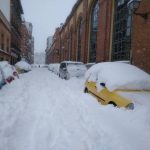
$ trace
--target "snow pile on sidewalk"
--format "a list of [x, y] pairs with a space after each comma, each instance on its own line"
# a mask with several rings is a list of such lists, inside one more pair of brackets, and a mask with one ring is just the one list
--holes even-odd
[[0, 92], [0, 150], [143, 150], [150, 150], [150, 145], [149, 141], [150, 137], [150, 93], [146, 93], [141, 95], [133, 95], [135, 99], [137, 97], [142, 100], [138, 103], [133, 111], [115, 108], [111, 106], [103, 106], [99, 104], [95, 98], [88, 94], [83, 94], [84, 84], [84, 80], [82, 79], [72, 78], [66, 81], [59, 78], [54, 74], [49, 72], [47, 69], [35, 69], [27, 74], [22, 74], [19, 80], [17, 80], [8, 86], [7, 84]]
[[111, 91], [118, 89], [125, 89], [144, 90], [150, 90], [150, 75], [136, 67], [132, 65], [124, 63], [114, 62], [105, 62], [103, 63], [99, 63], [91, 67], [87, 72], [85, 78], [86, 76], [86, 80], [91, 81], [93, 81], [97, 83], [97, 87], [101, 90], [100, 83], [105, 83], [106, 87]]
[[18, 62], [15, 64], [16, 68], [27, 71], [30, 71], [31, 69], [31, 65], [27, 63], [28, 62], [21, 60], [23, 61]]
[[11, 65], [6, 61], [2, 61], [1, 63], [0, 61], [0, 68], [2, 71], [3, 77], [6, 79], [13, 75], [13, 70]]

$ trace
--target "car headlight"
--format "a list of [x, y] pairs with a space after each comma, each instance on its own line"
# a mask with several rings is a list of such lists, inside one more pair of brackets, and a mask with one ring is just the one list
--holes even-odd
[[135, 104], [131, 103], [129, 104], [128, 104], [126, 108], [132, 110], [134, 109], [134, 105]]

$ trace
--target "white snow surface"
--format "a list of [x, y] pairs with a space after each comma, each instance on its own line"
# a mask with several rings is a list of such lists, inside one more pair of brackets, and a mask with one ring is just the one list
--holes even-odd
[[30, 71], [31, 69], [31, 65], [29, 64], [25, 61], [20, 61], [15, 64], [16, 68], [22, 69], [26, 71]]
[[[136, 105], [135, 110], [130, 110], [115, 108], [111, 106], [103, 106], [99, 104], [95, 98], [88, 94], [83, 94], [84, 84], [84, 79], [72, 78], [66, 81], [59, 78], [54, 74], [50, 72], [45, 68], [37, 68], [26, 74], [22, 74], [18, 80], [16, 80], [10, 84], [3, 87], [0, 91], [0, 150], [150, 150], [150, 141], [149, 143], [150, 135], [150, 93], [134, 94], [134, 99], [139, 98], [140, 103]], [[132, 96], [131, 92], [126, 95]]]
[[97, 83], [97, 86], [100, 91], [101, 88], [100, 83], [105, 83], [106, 87], [111, 91], [118, 89], [135, 90], [150, 90], [150, 75], [138, 68], [132, 65], [124, 63], [118, 62], [106, 62], [102, 63], [99, 63], [94, 65], [87, 71], [85, 76], [86, 80], [91, 81], [93, 81]]
[[87, 71], [87, 69], [85, 65], [81, 63], [82, 64], [78, 63], [71, 63], [67, 65], [67, 70], [71, 78], [72, 77], [79, 77], [84, 76], [86, 71]]
[[7, 79], [7, 78], [12, 76], [13, 74], [13, 69], [11, 65], [6, 61], [2, 61], [1, 63], [0, 61], [0, 68], [2, 72], [4, 78]]

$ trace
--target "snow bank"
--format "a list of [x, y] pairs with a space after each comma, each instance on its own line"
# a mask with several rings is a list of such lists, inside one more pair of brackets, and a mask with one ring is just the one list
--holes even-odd
[[16, 68], [27, 71], [30, 71], [31, 69], [31, 65], [24, 61], [19, 61], [21, 62], [18, 62], [15, 64]]
[[0, 67], [2, 71], [3, 77], [6, 79], [13, 75], [13, 70], [10, 64], [6, 61], [2, 61], [1, 63], [0, 61]]
[[115, 62], [106, 62], [102, 63], [99, 63], [91, 67], [87, 72], [85, 76], [86, 80], [96, 82], [97, 84], [98, 89], [101, 89], [100, 84], [101, 83], [105, 83], [106, 87], [111, 91], [118, 89], [125, 89], [144, 90], [150, 90], [150, 75], [136, 67], [132, 65], [123, 63]]
[[51, 73], [46, 69], [41, 68], [37, 68], [27, 74], [22, 74], [19, 80], [17, 80], [8, 86], [6, 85], [0, 92], [0, 150], [150, 150], [150, 141], [149, 143], [150, 135], [150, 93], [144, 94], [132, 95], [132, 93], [127, 93], [136, 99], [138, 98], [139, 102], [134, 110], [130, 111], [130, 110], [115, 108], [111, 106], [101, 106], [94, 97], [89, 94], [83, 94], [84, 83], [84, 79], [72, 78], [66, 81], [59, 78], [55, 74]]
[[0, 71], [0, 88], [1, 88], [4, 82], [4, 81], [1, 70]]

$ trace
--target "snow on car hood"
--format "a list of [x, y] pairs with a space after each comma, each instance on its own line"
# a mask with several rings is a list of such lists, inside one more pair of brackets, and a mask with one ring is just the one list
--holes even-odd
[[143, 105], [147, 107], [148, 110], [150, 107], [150, 92], [146, 91], [148, 92], [144, 91], [146, 92], [142, 91], [137, 92], [139, 91], [136, 92], [132, 91], [125, 92], [121, 91], [123, 92], [119, 91], [121, 92], [117, 92], [118, 94], [131, 100], [134, 104], [138, 106], [139, 104], [141, 108], [142, 104]]
[[106, 87], [111, 91], [118, 89], [126, 89], [147, 90], [145, 89], [150, 90], [150, 75], [136, 67], [135, 66], [123, 63], [113, 62], [106, 62], [102, 63], [99, 63], [91, 67], [87, 72], [85, 76], [86, 80], [96, 82], [97, 84], [98, 89], [101, 89], [100, 83], [105, 83]]

